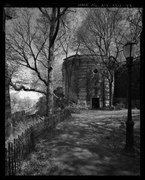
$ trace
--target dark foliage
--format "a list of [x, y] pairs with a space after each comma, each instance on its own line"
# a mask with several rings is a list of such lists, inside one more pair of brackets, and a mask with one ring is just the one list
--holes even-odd
[[46, 98], [47, 97], [43, 96], [39, 98], [39, 100], [36, 105], [37, 113], [37, 114], [41, 116], [45, 116], [46, 114]]
[[[56, 111], [58, 109], [63, 109], [67, 106], [71, 104], [72, 104], [72, 102], [64, 97], [64, 96], [63, 92], [62, 87], [58, 87], [54, 90], [54, 94], [57, 96], [54, 96], [54, 111]], [[37, 110], [37, 114], [41, 116], [45, 116], [46, 114], [46, 96], [42, 96], [39, 100], [36, 105]]]
[[59, 97], [64, 97], [63, 90], [63, 88], [62, 87], [58, 87], [54, 90], [54, 94]]
[[[128, 74], [127, 73], [127, 69], [126, 64], [124, 65], [122, 65], [115, 74], [115, 97], [118, 98], [126, 98], [127, 96], [127, 87], [128, 83], [127, 78]], [[135, 60], [137, 61], [134, 61], [132, 68], [132, 99], [140, 99], [140, 60]]]

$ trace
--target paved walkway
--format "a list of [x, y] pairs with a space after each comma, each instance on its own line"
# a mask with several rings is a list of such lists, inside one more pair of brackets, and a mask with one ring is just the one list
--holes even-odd
[[[126, 119], [126, 111], [85, 111], [80, 114], [72, 114], [72, 118], [66, 121], [60, 123], [56, 128], [53, 134], [48, 134], [45, 138], [40, 140], [36, 146], [35, 152], [33, 152], [27, 160], [23, 163], [21, 175], [25, 175], [90, 175], [139, 175], [140, 164], [139, 159], [139, 154], [134, 157], [126, 156], [121, 152], [122, 147], [124, 147], [125, 139], [125, 128], [124, 123]], [[133, 118], [135, 122], [135, 136], [139, 139], [138, 135], [139, 129], [139, 111], [133, 111]]]

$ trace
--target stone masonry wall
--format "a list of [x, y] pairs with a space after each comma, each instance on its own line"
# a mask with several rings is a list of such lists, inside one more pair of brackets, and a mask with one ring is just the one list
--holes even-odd
[[[106, 79], [103, 80], [103, 76], [101, 72], [101, 69], [99, 65], [99, 61], [98, 63], [96, 58], [95, 62], [92, 57], [83, 55], [82, 56], [76, 55], [78, 56], [72, 56], [64, 60], [63, 66], [62, 66], [63, 86], [65, 97], [77, 103], [91, 106], [91, 101], [93, 97], [98, 97], [100, 102], [99, 102], [101, 107], [102, 105], [103, 96], [102, 91], [103, 85], [102, 87], [102, 82], [104, 82], [104, 84], [106, 89], [105, 96], [106, 101], [107, 99], [108, 94], [107, 96], [108, 91], [106, 87], [108, 86]], [[93, 73], [94, 69], [95, 69], [99, 70], [97, 74]]]

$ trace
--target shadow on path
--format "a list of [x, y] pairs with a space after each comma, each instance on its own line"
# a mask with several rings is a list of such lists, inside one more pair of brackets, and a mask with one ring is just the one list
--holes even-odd
[[124, 116], [120, 116], [120, 118], [111, 116], [107, 116], [97, 117], [97, 111], [92, 114], [90, 110], [90, 119], [87, 111], [86, 117], [85, 114], [72, 114], [73, 118], [69, 120], [62, 122], [58, 125], [53, 133], [52, 138], [48, 133], [36, 146], [36, 151], [32, 153], [28, 160], [23, 163], [22, 170], [22, 174], [27, 175], [104, 175], [139, 175], [139, 155], [132, 157], [126, 156], [122, 154], [121, 150], [124, 145], [125, 134], [125, 130], [122, 124], [123, 121], [125, 121]]

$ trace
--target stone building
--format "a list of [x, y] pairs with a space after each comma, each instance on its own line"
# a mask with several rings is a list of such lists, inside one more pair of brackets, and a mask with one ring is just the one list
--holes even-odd
[[65, 96], [65, 97], [74, 102], [80, 104], [82, 104], [91, 108], [95, 108], [95, 109], [103, 107], [109, 105], [109, 85], [108, 80], [104, 74], [105, 68], [101, 67], [99, 61], [99, 57], [87, 55], [76, 55], [65, 58], [62, 66], [63, 88]]

